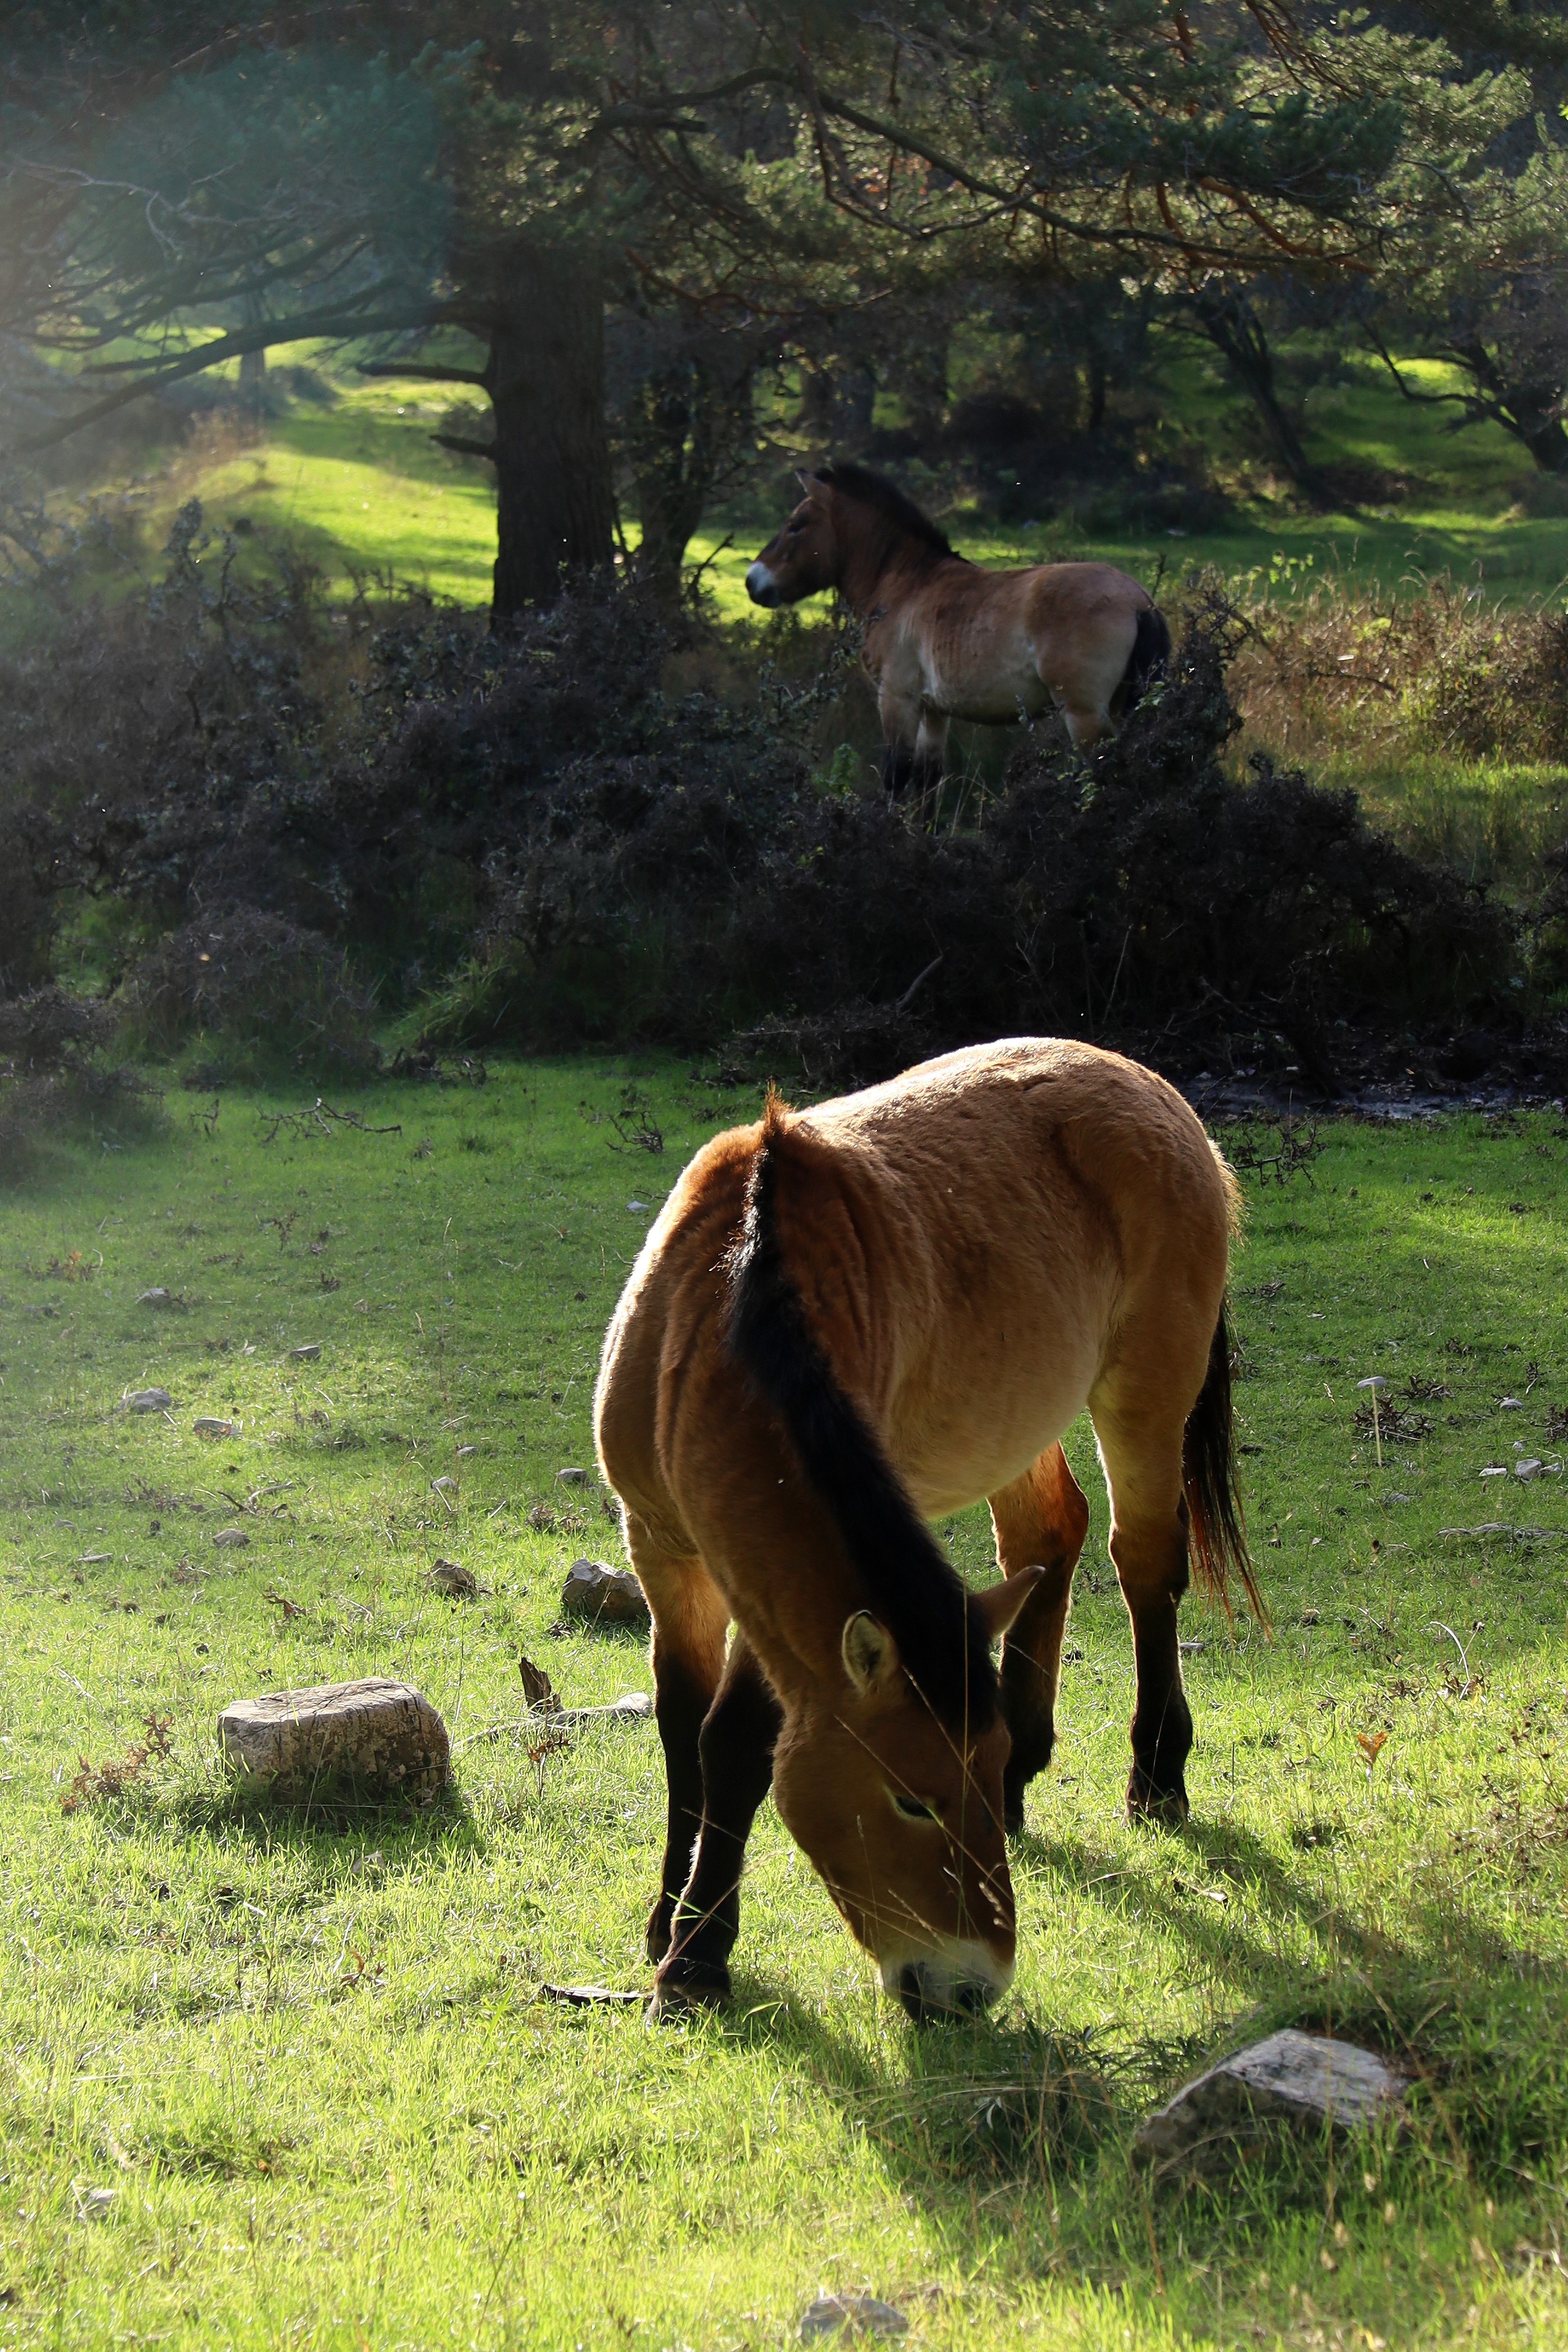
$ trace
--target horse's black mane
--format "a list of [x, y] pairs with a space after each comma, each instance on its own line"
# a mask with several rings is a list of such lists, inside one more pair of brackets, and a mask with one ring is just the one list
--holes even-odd
[[854, 463], [836, 461], [816, 471], [816, 478], [854, 501], [870, 508], [889, 526], [935, 556], [952, 557], [956, 553], [945, 534], [901, 491], [884, 477]]

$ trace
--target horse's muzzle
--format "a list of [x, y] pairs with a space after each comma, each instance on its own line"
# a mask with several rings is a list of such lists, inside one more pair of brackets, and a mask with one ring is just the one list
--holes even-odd
[[966, 1976], [953, 1977], [948, 1972], [923, 1963], [907, 1962], [899, 1970], [896, 1986], [899, 1999], [911, 2021], [918, 2025], [978, 2015], [996, 1999], [1003, 1987], [986, 1979]]
[[758, 560], [752, 564], [745, 576], [745, 583], [749, 596], [753, 603], [763, 607], [773, 607], [781, 602], [777, 586], [773, 573]]

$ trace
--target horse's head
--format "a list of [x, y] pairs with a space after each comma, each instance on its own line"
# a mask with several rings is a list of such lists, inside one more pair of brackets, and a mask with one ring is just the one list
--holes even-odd
[[745, 585], [752, 602], [768, 608], [789, 604], [840, 583], [845, 556], [835, 518], [835, 496], [832, 485], [820, 476], [803, 473], [796, 476], [805, 494], [784, 525], [748, 568]]
[[[942, 1722], [906, 1674], [894, 1638], [879, 1620], [860, 1612], [842, 1630], [842, 1676], [791, 1715], [775, 1753], [773, 1791], [780, 1815], [819, 1873], [853, 1934], [879, 1963], [882, 1982], [916, 2021], [980, 2010], [1005, 1991], [1013, 1975], [1016, 1938], [1014, 1901], [1004, 1842], [1003, 1773], [1011, 1748], [994, 1685], [973, 1695], [977, 1731]], [[1038, 1578], [1027, 1570], [967, 1602], [992, 1638], [1005, 1630]]]

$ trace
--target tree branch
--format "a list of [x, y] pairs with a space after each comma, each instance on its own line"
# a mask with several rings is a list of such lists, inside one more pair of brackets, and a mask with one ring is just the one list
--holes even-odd
[[56, 445], [147, 394], [201, 372], [227, 359], [310, 336], [343, 338], [402, 331], [441, 323], [453, 316], [453, 306], [426, 301], [388, 314], [335, 308], [300, 314], [219, 336], [152, 374], [125, 384], [71, 417], [12, 445], [2, 457], [27, 456]]
[[366, 377], [398, 377], [470, 384], [488, 389], [489, 380], [485, 372], [431, 363], [389, 362], [357, 362], [355, 372]]
[[462, 436], [437, 432], [428, 436], [436, 445], [458, 454], [468, 455], [496, 462], [496, 448], [494, 444]]

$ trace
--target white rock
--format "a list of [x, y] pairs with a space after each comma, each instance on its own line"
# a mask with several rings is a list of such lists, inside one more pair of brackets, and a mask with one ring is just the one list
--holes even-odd
[[318, 1342], [300, 1345], [288, 1351], [289, 1360], [304, 1361], [314, 1360], [320, 1357], [321, 1352], [321, 1344]]
[[214, 1441], [236, 1435], [243, 1425], [239, 1421], [210, 1416], [200, 1416], [193, 1422], [194, 1433], [205, 1440]]
[[231, 1527], [216, 1531], [213, 1537], [213, 1543], [218, 1547], [237, 1549], [248, 1547], [250, 1540], [248, 1531], [237, 1527]]
[[1272, 2124], [1313, 2133], [1367, 2126], [1398, 2111], [1406, 2080], [1381, 2056], [1339, 2039], [1286, 2029], [1209, 2068], [1140, 2124], [1133, 2136], [1133, 2156], [1166, 2169], [1210, 2165]]
[[217, 1718], [221, 1746], [235, 1767], [279, 1795], [308, 1796], [322, 1785], [348, 1783], [362, 1796], [442, 1787], [450, 1777], [448, 1738], [440, 1715], [415, 1687], [396, 1680], [371, 1678], [356, 1682], [281, 1692], [234, 1702]]
[[589, 1473], [584, 1467], [569, 1466], [559, 1469], [555, 1475], [557, 1483], [568, 1485], [582, 1485], [587, 1482]]
[[1513, 1475], [1523, 1481], [1529, 1481], [1541, 1472], [1542, 1465], [1539, 1458], [1530, 1457], [1518, 1460], [1513, 1466]]
[[172, 1303], [170, 1292], [163, 1286], [153, 1286], [139, 1295], [136, 1303], [140, 1305], [159, 1307], [165, 1307]]
[[122, 1402], [131, 1412], [141, 1413], [167, 1411], [172, 1403], [171, 1394], [165, 1388], [153, 1387], [125, 1393]]

